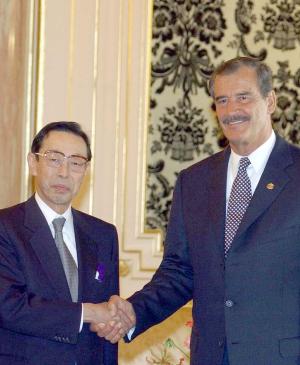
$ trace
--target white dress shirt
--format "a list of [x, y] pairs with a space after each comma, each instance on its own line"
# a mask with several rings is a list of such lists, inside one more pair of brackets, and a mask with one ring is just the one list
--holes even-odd
[[[49, 207], [40, 197], [36, 191], [35, 196], [36, 201], [44, 216], [48, 224], [52, 234], [53, 238], [55, 237], [55, 233], [52, 221], [56, 218], [60, 217], [64, 217], [66, 220], [62, 230], [63, 236], [64, 241], [72, 256], [78, 268], [78, 262], [76, 244], [74, 228], [71, 204], [68, 208], [63, 214], [59, 214]], [[82, 305], [81, 321], [79, 331], [80, 332], [82, 328], [83, 324], [83, 307]]]
[[[252, 164], [247, 167], [247, 173], [249, 177], [251, 184], [252, 195], [253, 195], [261, 177], [273, 148], [275, 144], [276, 138], [274, 131], [272, 130], [271, 136], [269, 137], [267, 141], [260, 146], [248, 156], [247, 156]], [[240, 159], [246, 156], [241, 156], [237, 154], [231, 149], [231, 153], [228, 164], [227, 177], [226, 200], [226, 206], [227, 208], [232, 185], [234, 180], [237, 174]]]
[[46, 219], [52, 234], [53, 238], [55, 237], [55, 233], [52, 221], [56, 218], [60, 217], [64, 217], [66, 220], [62, 230], [63, 236], [64, 241], [74, 260], [78, 268], [77, 250], [76, 247], [75, 235], [74, 231], [73, 218], [71, 209], [71, 205], [63, 214], [59, 214], [53, 210], [39, 197], [38, 193], [35, 193], [35, 198], [38, 205]]

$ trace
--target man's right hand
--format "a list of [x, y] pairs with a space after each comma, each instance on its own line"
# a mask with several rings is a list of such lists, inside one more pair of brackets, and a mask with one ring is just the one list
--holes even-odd
[[93, 322], [91, 323], [90, 328], [93, 332], [96, 332], [99, 337], [103, 337], [112, 343], [116, 343], [129, 332], [129, 330], [136, 326], [136, 318], [134, 310], [132, 304], [129, 302], [114, 294], [110, 299], [108, 303], [108, 309], [112, 318], [116, 319], [106, 322], [101, 321], [97, 323]]

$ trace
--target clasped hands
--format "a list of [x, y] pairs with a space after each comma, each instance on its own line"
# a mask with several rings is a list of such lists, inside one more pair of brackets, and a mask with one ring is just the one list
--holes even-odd
[[99, 304], [85, 303], [83, 304], [84, 322], [90, 323], [90, 330], [96, 333], [99, 337], [103, 337], [112, 343], [116, 343], [128, 333], [131, 328], [135, 327], [136, 323], [136, 316], [132, 304], [116, 295], [113, 295], [108, 302], [98, 303]]

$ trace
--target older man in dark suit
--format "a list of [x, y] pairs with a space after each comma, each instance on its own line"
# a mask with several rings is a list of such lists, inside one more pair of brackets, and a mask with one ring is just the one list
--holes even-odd
[[7, 365], [112, 365], [117, 364], [117, 347], [88, 330], [90, 323], [114, 320], [109, 312], [105, 302], [112, 294], [118, 294], [118, 248], [116, 228], [110, 224], [71, 208], [71, 201], [78, 191], [84, 177], [91, 155], [89, 139], [78, 124], [73, 122], [54, 122], [46, 125], [35, 137], [28, 158], [29, 168], [36, 181], [36, 194], [26, 202], [0, 211], [0, 365]]
[[[211, 94], [215, 100], [217, 116], [230, 145], [223, 151], [190, 167], [179, 174], [175, 190], [166, 240], [163, 261], [149, 284], [126, 301], [113, 296], [111, 305], [136, 314], [136, 324], [131, 339], [164, 319], [193, 298], [193, 325], [191, 341], [191, 365], [300, 365], [300, 150], [275, 134], [272, 128], [271, 115], [275, 111], [276, 99], [272, 86], [272, 76], [269, 68], [256, 59], [243, 57], [230, 60], [217, 68], [210, 82]], [[118, 340], [119, 336], [115, 329], [108, 326], [101, 330], [94, 325], [93, 329], [113, 342]]]

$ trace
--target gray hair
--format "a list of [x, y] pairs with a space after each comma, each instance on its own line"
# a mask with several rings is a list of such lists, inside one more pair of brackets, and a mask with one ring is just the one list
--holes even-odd
[[248, 67], [254, 69], [256, 72], [258, 85], [261, 95], [265, 98], [273, 88], [272, 79], [272, 72], [270, 67], [255, 58], [247, 57], [237, 57], [224, 62], [215, 69], [209, 81], [209, 90], [210, 94], [214, 99], [214, 86], [216, 77], [220, 75], [226, 75], [234, 73], [242, 67]]

